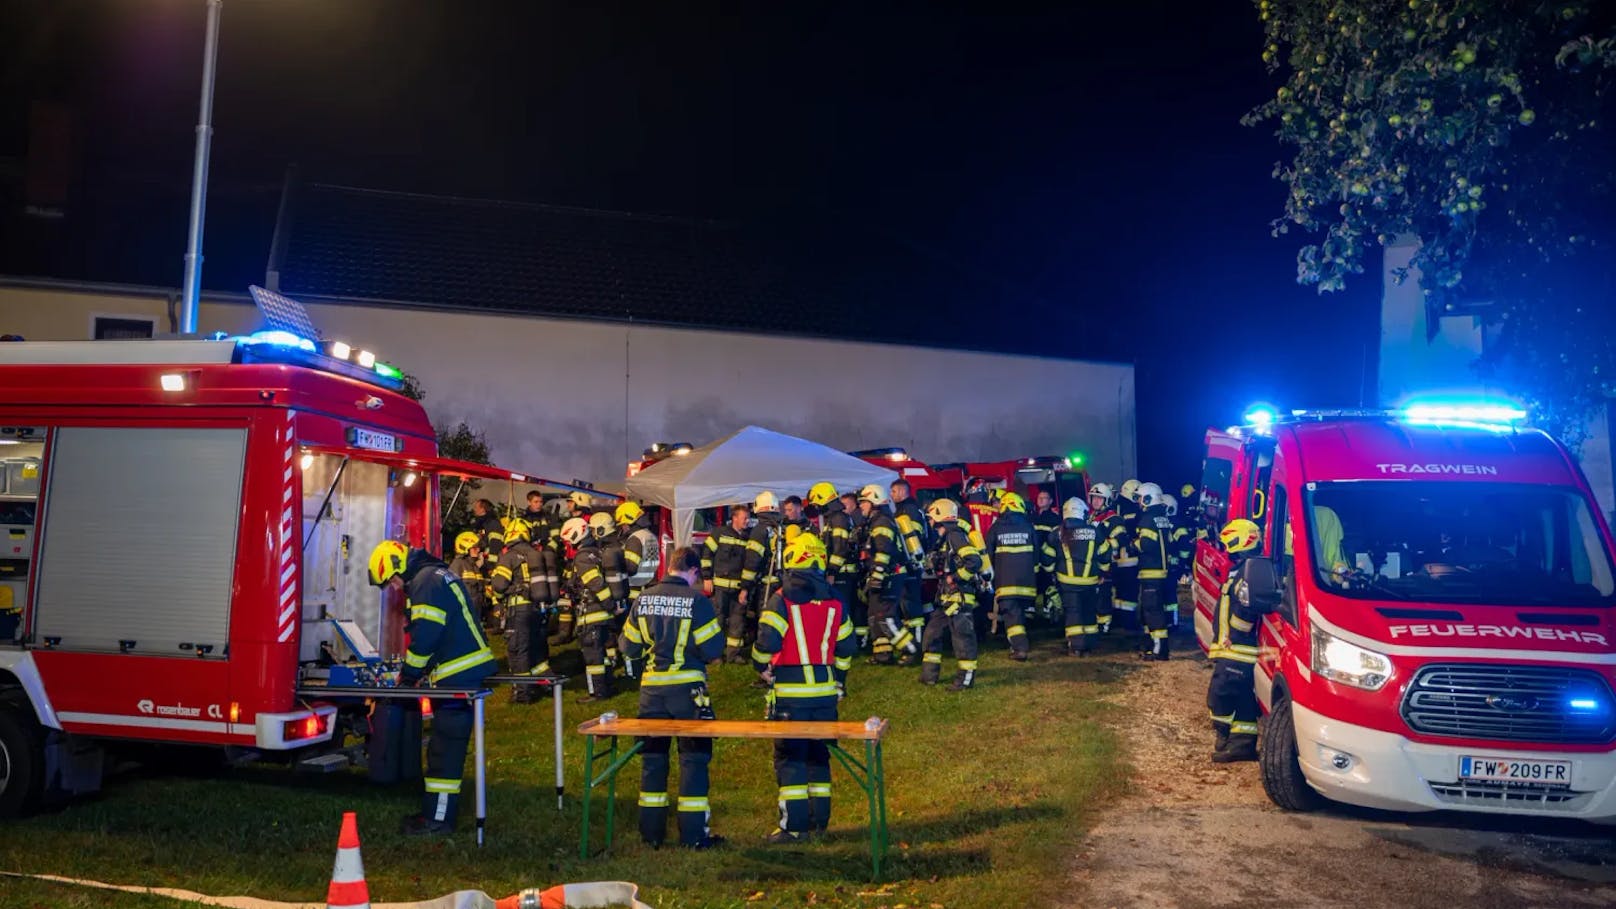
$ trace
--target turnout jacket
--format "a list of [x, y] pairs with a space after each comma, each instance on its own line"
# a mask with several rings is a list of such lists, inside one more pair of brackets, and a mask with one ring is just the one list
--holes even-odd
[[1034, 597], [1038, 595], [1037, 578], [1040, 561], [1041, 533], [1027, 514], [1013, 511], [1006, 511], [992, 524], [984, 538], [984, 552], [991, 565], [995, 588], [999, 597]]
[[483, 575], [479, 561], [467, 555], [458, 555], [448, 566], [451, 573], [461, 579], [464, 588], [471, 599], [473, 608], [480, 613], [485, 608], [488, 598], [487, 581]]
[[1123, 519], [1115, 509], [1109, 509], [1091, 516], [1091, 521], [1101, 533], [1111, 544], [1114, 563], [1134, 556], [1131, 548], [1133, 541], [1129, 535], [1127, 527]]
[[470, 597], [461, 581], [450, 572], [447, 565], [423, 550], [411, 549], [403, 572], [409, 619], [406, 625], [408, 645], [400, 675], [402, 685], [415, 685], [424, 678], [434, 685], [461, 688], [476, 687], [498, 667], [486, 641]]
[[498, 516], [491, 512], [479, 518], [474, 515], [471, 518], [472, 525], [470, 529], [478, 534], [480, 546], [486, 558], [492, 559], [497, 558], [503, 548], [503, 525]]
[[506, 606], [525, 605], [546, 600], [542, 590], [545, 585], [545, 572], [540, 553], [527, 541], [518, 540], [505, 548], [491, 574], [491, 586]]
[[1244, 560], [1234, 566], [1222, 587], [1214, 622], [1214, 635], [1208, 654], [1210, 658], [1255, 665], [1259, 652], [1258, 642], [1261, 613], [1254, 603], [1241, 604]]
[[751, 656], [756, 671], [772, 673], [775, 698], [803, 708], [835, 705], [858, 644], [846, 608], [819, 570], [786, 570], [782, 588], [769, 598], [760, 615], [757, 638]]
[[1099, 585], [1111, 566], [1113, 551], [1112, 541], [1105, 534], [1103, 529], [1086, 520], [1067, 521], [1053, 532], [1042, 553], [1045, 569], [1053, 572], [1057, 584], [1062, 587], [1090, 587]]
[[854, 538], [852, 521], [841, 501], [837, 499], [830, 502], [822, 510], [820, 537], [826, 548], [827, 558], [825, 577], [827, 583], [834, 584], [845, 581], [852, 582], [858, 575], [858, 554]]
[[573, 597], [578, 613], [578, 621], [582, 626], [606, 621], [613, 617], [612, 591], [607, 579], [604, 551], [596, 540], [588, 539], [578, 546], [573, 562], [573, 583], [575, 587]]
[[631, 663], [644, 658], [644, 669], [638, 672], [642, 687], [705, 683], [707, 664], [722, 657], [724, 644], [712, 601], [679, 577], [670, 576], [642, 591], [629, 612], [619, 646], [621, 654]]
[[660, 562], [657, 535], [652, 528], [651, 519], [648, 515], [643, 515], [623, 532], [622, 554], [627, 586], [631, 591], [642, 589], [653, 581]]
[[912, 497], [893, 505], [893, 513], [895, 522], [900, 531], [900, 549], [906, 554], [909, 565], [918, 570], [924, 561], [925, 555], [936, 544], [936, 539], [923, 510], [917, 501]]
[[908, 575], [910, 562], [901, 550], [898, 528], [893, 516], [885, 507], [877, 506], [870, 513], [866, 527], [866, 532], [870, 554], [866, 584], [872, 587], [883, 587], [890, 577]]
[[963, 518], [957, 518], [953, 521], [940, 525], [937, 529], [937, 552], [938, 600], [946, 614], [952, 616], [962, 607], [968, 610], [976, 605], [976, 593], [982, 580], [983, 562], [981, 553], [971, 540], [971, 524]]
[[706, 539], [702, 552], [701, 569], [703, 579], [711, 581], [715, 588], [737, 589], [742, 586], [743, 568], [746, 557], [748, 538], [745, 531], [736, 531], [729, 523], [713, 530]]
[[1171, 518], [1167, 517], [1165, 505], [1157, 504], [1149, 507], [1141, 512], [1138, 521], [1136, 550], [1138, 554], [1139, 577], [1145, 580], [1166, 578], [1173, 560], [1175, 526]]

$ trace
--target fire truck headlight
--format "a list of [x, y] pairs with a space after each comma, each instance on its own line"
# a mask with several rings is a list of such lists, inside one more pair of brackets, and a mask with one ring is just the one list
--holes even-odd
[[1312, 631], [1312, 671], [1335, 681], [1372, 691], [1381, 689], [1392, 676], [1392, 663], [1386, 655], [1357, 646], [1332, 635], [1315, 626]]

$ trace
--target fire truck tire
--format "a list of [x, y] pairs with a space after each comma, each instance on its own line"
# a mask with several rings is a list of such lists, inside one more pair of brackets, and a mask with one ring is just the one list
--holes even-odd
[[1298, 749], [1292, 712], [1288, 698], [1276, 697], [1272, 708], [1264, 722], [1259, 748], [1261, 778], [1265, 792], [1274, 804], [1287, 811], [1306, 812], [1318, 808], [1323, 798], [1306, 782], [1298, 758]]
[[44, 739], [41, 731], [29, 712], [12, 700], [0, 699], [0, 819], [20, 816], [36, 804], [42, 789], [44, 777]]

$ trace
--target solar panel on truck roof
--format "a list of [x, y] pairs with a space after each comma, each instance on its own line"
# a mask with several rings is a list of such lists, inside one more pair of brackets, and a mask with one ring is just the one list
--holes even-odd
[[320, 335], [304, 306], [294, 299], [252, 284], [248, 288], [257, 308], [263, 316], [266, 330], [288, 332], [300, 338], [319, 339]]

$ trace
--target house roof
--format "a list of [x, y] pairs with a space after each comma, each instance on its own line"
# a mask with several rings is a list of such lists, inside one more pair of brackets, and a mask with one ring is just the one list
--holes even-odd
[[809, 223], [770, 228], [724, 222], [383, 191], [317, 184], [301, 187], [277, 231], [284, 249], [277, 250], [280, 290], [293, 296], [326, 297], [546, 316], [616, 320], [1070, 355], [1070, 351], [1028, 350], [1033, 334], [988, 323], [996, 314], [1032, 306], [1030, 296], [888, 237]]

